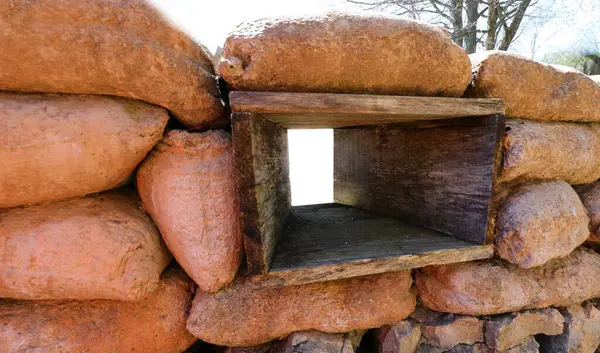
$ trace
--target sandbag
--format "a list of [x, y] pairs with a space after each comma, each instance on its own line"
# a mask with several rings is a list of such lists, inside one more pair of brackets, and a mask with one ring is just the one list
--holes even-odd
[[334, 281], [273, 288], [259, 288], [260, 284], [248, 279], [238, 279], [230, 286], [216, 293], [197, 292], [187, 324], [187, 330], [200, 339], [213, 344], [227, 346], [252, 346], [285, 336], [292, 332], [312, 329], [329, 333], [340, 333], [358, 329], [374, 328], [404, 319], [413, 311], [416, 303], [415, 293], [411, 288], [412, 282], [411, 271], [401, 271]]
[[524, 268], [529, 268], [542, 265], [552, 259], [566, 256], [587, 240], [589, 233], [589, 217], [578, 195], [570, 185], [563, 181], [549, 181], [524, 185], [519, 187], [507, 198], [499, 209], [497, 214], [495, 244], [498, 255], [505, 260]]
[[169, 269], [164, 273], [156, 290], [148, 299], [138, 302], [125, 302], [104, 300], [88, 301], [20, 301], [0, 299], [0, 351], [4, 353], [30, 352], [45, 353], [83, 352], [92, 353], [117, 353], [132, 352], [155, 353], [178, 353], [183, 351], [196, 340], [185, 330], [186, 312], [193, 294], [193, 283], [181, 270]]
[[221, 117], [222, 109], [209, 51], [173, 27], [144, 0], [99, 0], [91, 1], [69, 0], [5, 0], [0, 2], [0, 33], [2, 69], [0, 73], [0, 90], [13, 91], [112, 95], [139, 99], [167, 108], [187, 127], [202, 127]]
[[600, 182], [596, 182], [588, 185], [581, 185], [577, 191], [583, 204], [587, 211], [590, 218], [590, 236], [587, 241], [598, 244], [600, 242]]
[[597, 274], [600, 269], [600, 255], [581, 246], [567, 257], [553, 260], [542, 266], [525, 270], [517, 266], [498, 260], [487, 260], [426, 267], [416, 272], [416, 283], [420, 297], [425, 307], [438, 311], [471, 315], [485, 315], [510, 312], [552, 306], [567, 306], [580, 303], [587, 299], [600, 297], [600, 278]]
[[540, 122], [516, 120], [509, 120], [506, 124], [507, 130], [504, 139], [504, 157], [500, 181], [505, 182], [519, 179], [523, 180], [542, 179], [560, 179], [572, 184], [582, 184], [592, 182], [600, 178], [600, 124], [585, 124], [554, 122]]
[[320, 15], [291, 18], [264, 19], [240, 24], [229, 36], [225, 43], [221, 60], [218, 65], [218, 71], [234, 90], [387, 94], [417, 96], [461, 96], [471, 80], [470, 63], [466, 52], [459, 46], [453, 43], [448, 32], [421, 22], [392, 16], [380, 16], [338, 13], [334, 12]]
[[94, 96], [19, 94], [0, 93], [0, 158], [2, 165], [0, 172], [0, 208], [4, 208], [49, 201], [54, 201], [104, 191], [118, 186], [124, 182], [144, 157], [161, 138], [169, 117], [165, 109], [130, 99]]
[[94, 196], [7, 210], [0, 213], [0, 297], [6, 298], [39, 300], [46, 299], [95, 299], [140, 300], [151, 294], [157, 287], [160, 274], [168, 264], [171, 257], [162, 242], [158, 231], [152, 222], [137, 206], [137, 197], [132, 193], [111, 192]]
[[600, 121], [600, 87], [591, 79], [582, 73], [567, 67], [541, 63], [517, 54], [509, 53], [502, 51], [486, 51], [470, 55], [473, 68], [473, 81], [465, 93], [465, 97], [484, 98], [503, 98], [505, 105], [506, 115], [511, 118], [564, 121]]
[[137, 173], [137, 184], [144, 208], [157, 224], [166, 243], [178, 262], [199, 286], [201, 290], [214, 292], [232, 281], [240, 264], [242, 252], [242, 240], [233, 155], [233, 148], [230, 135], [223, 131], [211, 131], [203, 133], [190, 133], [174, 129], [162, 140], [143, 162]]

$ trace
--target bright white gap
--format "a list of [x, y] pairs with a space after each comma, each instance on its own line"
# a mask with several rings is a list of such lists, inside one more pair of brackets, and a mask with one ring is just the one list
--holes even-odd
[[292, 202], [292, 206], [326, 203], [333, 202], [333, 129], [288, 129], [288, 140]]

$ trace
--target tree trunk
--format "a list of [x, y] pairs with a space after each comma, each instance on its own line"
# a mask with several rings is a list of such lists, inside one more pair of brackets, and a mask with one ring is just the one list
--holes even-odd
[[520, 3], [512, 22], [505, 31], [504, 36], [498, 50], [506, 51], [514, 39], [518, 31], [519, 27], [528, 8], [532, 0], [522, 0], [522, 2]]
[[472, 54], [476, 51], [477, 43], [477, 21], [479, 16], [478, 11], [479, 0], [465, 0], [466, 4], [466, 11], [467, 19], [466, 34], [464, 38], [464, 47], [468, 54]]
[[463, 40], [464, 34], [460, 33], [463, 27], [463, 0], [451, 0], [451, 11], [452, 25], [454, 32], [453, 39], [455, 43], [462, 47], [463, 47]]
[[497, 38], [496, 36], [498, 24], [498, 14], [499, 0], [489, 0], [488, 9], [488, 30], [486, 42], [486, 50], [494, 50], [496, 46], [496, 42]]

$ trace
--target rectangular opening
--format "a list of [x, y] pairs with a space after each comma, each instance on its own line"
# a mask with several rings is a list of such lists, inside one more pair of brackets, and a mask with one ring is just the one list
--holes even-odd
[[292, 206], [311, 205], [318, 204], [333, 203], [333, 129], [290, 129], [287, 131], [288, 139], [289, 163], [289, 173], [291, 188], [291, 200]]
[[[480, 100], [385, 96], [383, 110], [378, 108], [379, 96], [362, 96], [359, 101], [366, 108], [362, 110], [347, 95], [234, 92], [231, 98], [234, 147], [248, 267], [251, 274], [261, 275], [273, 284], [290, 285], [337, 279], [446, 263], [475, 260], [493, 256], [493, 248], [486, 243], [490, 233], [489, 221], [494, 213], [492, 191], [504, 122], [502, 107]], [[330, 184], [331, 167], [311, 161], [311, 155], [318, 154], [331, 161], [331, 140], [333, 140], [333, 201], [330, 190], [310, 197], [311, 189], [324, 190]], [[327, 146], [314, 137], [320, 134], [332, 134]], [[325, 182], [321, 189], [310, 184], [313, 178]], [[334, 128], [326, 132], [322, 130], [304, 131], [296, 128]], [[297, 179], [308, 183], [298, 188]], [[342, 104], [354, 103], [353, 110]], [[301, 161], [298, 166], [294, 162], [299, 156]], [[316, 169], [320, 176], [309, 174]], [[444, 111], [452, 118], [443, 118]], [[483, 111], [491, 113], [479, 115]]]

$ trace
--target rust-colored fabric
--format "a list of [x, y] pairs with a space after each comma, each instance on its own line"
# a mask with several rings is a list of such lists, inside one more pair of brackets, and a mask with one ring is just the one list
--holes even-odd
[[553, 260], [542, 266], [526, 270], [514, 265], [498, 260], [478, 261], [426, 267], [416, 272], [416, 283], [420, 298], [426, 307], [438, 311], [471, 315], [486, 315], [553, 306], [566, 306], [578, 303], [590, 298], [600, 297], [600, 278], [597, 274], [600, 269], [600, 255], [581, 246], [567, 257]]
[[158, 284], [160, 274], [169, 263], [171, 256], [162, 242], [158, 231], [150, 219], [138, 209], [137, 198], [134, 194], [110, 192], [96, 196], [81, 198], [6, 210], [0, 213], [0, 297], [19, 299], [97, 299], [140, 300], [151, 294]]
[[2, 163], [0, 170], [0, 208], [60, 200], [108, 190], [123, 183], [145, 156], [161, 138], [169, 117], [164, 109], [137, 100], [96, 96], [17, 94], [0, 93], [0, 159]]
[[40, 353], [63, 353], [67, 352], [112, 353], [138, 352], [143, 353], [178, 353], [183, 351], [196, 340], [185, 330], [186, 312], [193, 294], [193, 282], [180, 270], [170, 269], [164, 273], [155, 292], [146, 300], [138, 302], [126, 302], [102, 300], [90, 301], [20, 301], [0, 299], [0, 352], [7, 353], [33, 352]]
[[465, 94], [466, 97], [487, 98], [503, 98], [505, 105], [505, 109], [507, 117], [538, 120], [577, 121], [600, 121], [600, 86], [587, 76], [571, 68], [541, 63], [519, 55], [502, 51], [486, 51], [470, 55], [473, 68], [473, 82]]
[[589, 236], [589, 217], [578, 195], [570, 185], [563, 181], [548, 181], [521, 186], [516, 189], [513, 194], [506, 199], [497, 214], [495, 242], [496, 250], [500, 257], [523, 268], [529, 268], [542, 265], [552, 259], [566, 256], [583, 243]]
[[214, 294], [201, 292], [196, 294], [187, 326], [188, 331], [200, 339], [213, 344], [228, 346], [252, 346], [285, 336], [292, 332], [312, 329], [330, 333], [339, 333], [359, 329], [373, 328], [398, 321], [408, 316], [414, 309], [416, 302], [415, 293], [411, 288], [412, 280], [410, 271], [395, 272], [354, 278], [342, 280], [276, 288], [260, 288], [251, 280], [238, 279], [230, 286]]
[[572, 184], [580, 184], [589, 183], [600, 179], [600, 124], [586, 124], [559, 122], [541, 122], [517, 120], [509, 120], [506, 124], [507, 130], [504, 140], [504, 158], [500, 181], [504, 182], [516, 180], [547, 179], [560, 179]]
[[470, 62], [465, 51], [451, 40], [449, 34], [442, 29], [416, 21], [392, 16], [381, 16], [335, 13], [293, 18], [264, 19], [241, 24], [227, 37], [218, 71], [235, 90], [387, 94], [417, 96], [461, 96], [471, 80]]
[[201, 290], [214, 292], [232, 281], [240, 264], [242, 252], [242, 241], [233, 156], [233, 149], [230, 135], [223, 131], [211, 131], [203, 133], [190, 133], [183, 131], [173, 130], [160, 142], [141, 165], [137, 174], [137, 185], [144, 207], [156, 222], [167, 245], [181, 266], [199, 286]]
[[0, 4], [0, 33], [1, 51], [0, 90], [13, 91], [112, 95], [138, 99], [168, 108], [187, 127], [201, 127], [222, 116], [222, 108], [210, 55], [207, 50], [173, 27], [144, 0], [97, 0], [91, 1], [69, 0], [2, 0]]

